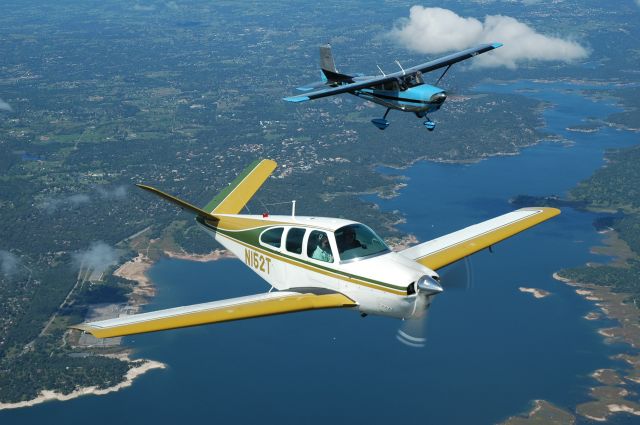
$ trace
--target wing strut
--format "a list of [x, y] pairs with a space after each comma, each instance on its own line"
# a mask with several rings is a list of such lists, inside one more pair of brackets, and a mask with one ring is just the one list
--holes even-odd
[[450, 68], [451, 68], [452, 64], [449, 64], [444, 71], [438, 79], [435, 84], [436, 87], [438, 84], [442, 79]]

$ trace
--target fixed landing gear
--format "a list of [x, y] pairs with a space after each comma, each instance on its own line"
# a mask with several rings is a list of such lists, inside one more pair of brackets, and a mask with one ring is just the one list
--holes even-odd
[[386, 116], [387, 116], [391, 109], [389, 107], [382, 118], [379, 118], [371, 120], [371, 121], [377, 128], [381, 130], [385, 130], [389, 125], [389, 121], [386, 120]]
[[431, 121], [424, 111], [420, 111], [422, 112], [415, 112], [415, 115], [419, 118], [426, 118], [426, 119], [423, 123], [423, 124], [427, 130], [432, 131], [434, 130], [436, 125], [435, 122]]
[[435, 122], [432, 121], [427, 118], [427, 120], [423, 122], [423, 124], [429, 132], [434, 130], [436, 126]]

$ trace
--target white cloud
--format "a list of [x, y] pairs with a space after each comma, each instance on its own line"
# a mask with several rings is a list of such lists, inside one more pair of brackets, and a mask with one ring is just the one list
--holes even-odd
[[[39, 204], [38, 207], [49, 212], [53, 212], [60, 208], [68, 207], [69, 208], [76, 208], [82, 205], [90, 202], [95, 198], [95, 194], [87, 193], [80, 194], [75, 194], [56, 198], [52, 197], [46, 199]], [[107, 200], [122, 200], [126, 198], [128, 192], [126, 186], [121, 185], [113, 188], [105, 188], [101, 186], [96, 186], [95, 190], [100, 198]]]
[[19, 260], [17, 256], [8, 251], [4, 250], [0, 250], [0, 270], [3, 275], [7, 277], [13, 276], [16, 272], [19, 264]]
[[83, 204], [90, 202], [91, 200], [90, 196], [86, 194], [75, 194], [73, 195], [56, 198], [48, 198], [41, 202], [38, 206], [41, 209], [47, 210], [47, 212], [53, 212], [62, 207], [66, 207], [75, 208]]
[[473, 59], [474, 65], [489, 67], [505, 66], [512, 69], [525, 62], [532, 61], [560, 61], [567, 62], [588, 57], [588, 51], [577, 42], [556, 37], [547, 36], [536, 32], [533, 28], [509, 16], [497, 15], [487, 15], [483, 22], [475, 18], [465, 18], [448, 9], [413, 6], [410, 10], [410, 16], [399, 21], [396, 27], [388, 33], [389, 37], [408, 49], [423, 53], [436, 54], [473, 47], [477, 44], [499, 42], [505, 44], [501, 48]]
[[0, 98], [0, 111], [5, 111], [12, 112], [13, 110], [11, 106], [5, 101]]
[[127, 192], [127, 188], [122, 185], [116, 187], [112, 189], [106, 189], [102, 187], [98, 186], [96, 189], [100, 196], [104, 199], [108, 199], [121, 200], [126, 198]]
[[102, 270], [109, 266], [115, 265], [119, 257], [117, 250], [103, 242], [95, 242], [86, 250], [73, 254], [74, 265], [78, 268], [83, 267], [83, 269]]

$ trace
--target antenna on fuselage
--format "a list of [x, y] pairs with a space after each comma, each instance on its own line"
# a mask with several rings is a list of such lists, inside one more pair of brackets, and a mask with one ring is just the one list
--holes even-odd
[[386, 75], [379, 65], [376, 65], [379, 70], [382, 74], [383, 76], [387, 76]]
[[291, 216], [294, 217], [295, 217], [295, 210], [296, 204], [296, 200], [292, 200], [291, 203], [292, 201], [292, 209]]
[[405, 74], [406, 76], [406, 73], [404, 69], [398, 60], [395, 60], [395, 62], [400, 68], [404, 76]]

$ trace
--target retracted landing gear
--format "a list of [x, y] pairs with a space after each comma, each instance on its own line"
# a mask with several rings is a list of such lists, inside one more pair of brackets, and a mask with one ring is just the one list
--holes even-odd
[[381, 130], [385, 130], [389, 125], [389, 121], [386, 120], [386, 116], [387, 116], [391, 109], [389, 107], [386, 112], [383, 117], [384, 118], [379, 118], [371, 120], [371, 121], [377, 128]]

